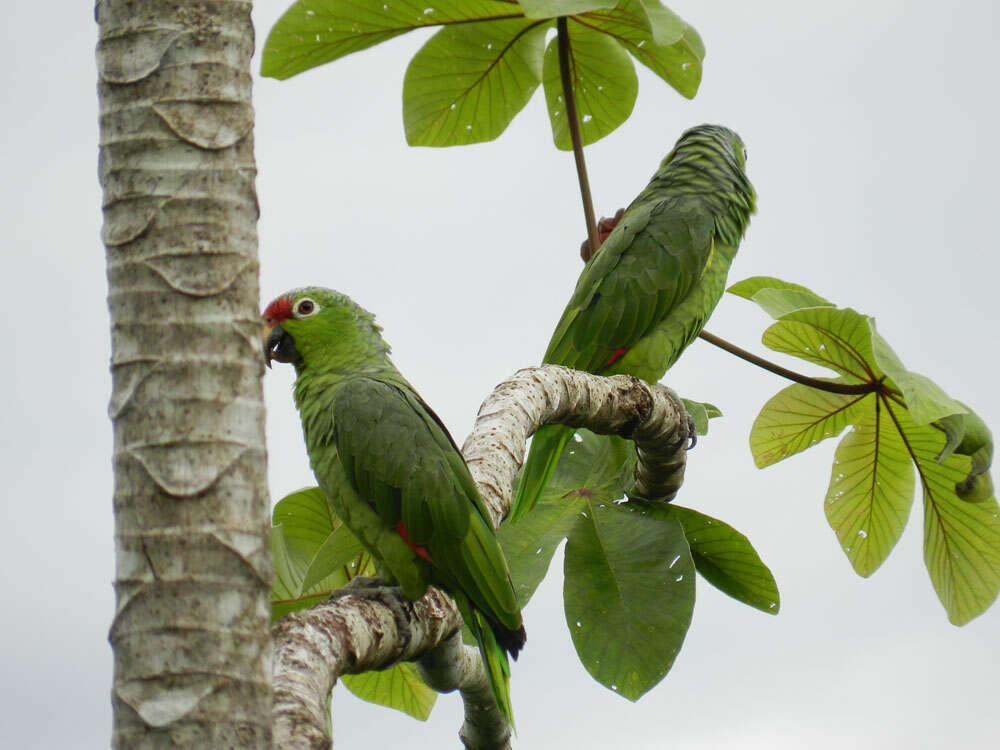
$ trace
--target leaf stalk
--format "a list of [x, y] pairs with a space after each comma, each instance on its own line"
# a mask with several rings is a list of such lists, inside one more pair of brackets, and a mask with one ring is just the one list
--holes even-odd
[[879, 392], [884, 390], [882, 379], [855, 384], [837, 383], [808, 376], [790, 370], [741, 348], [703, 329], [699, 334], [700, 338], [748, 362], [768, 371], [803, 385], [823, 391], [840, 394], [861, 394]]
[[557, 19], [557, 32], [558, 52], [561, 80], [567, 120], [569, 127], [588, 235], [592, 253], [596, 251], [600, 244], [590, 186], [584, 157], [582, 139], [570, 67], [570, 44], [566, 17], [562, 16]]

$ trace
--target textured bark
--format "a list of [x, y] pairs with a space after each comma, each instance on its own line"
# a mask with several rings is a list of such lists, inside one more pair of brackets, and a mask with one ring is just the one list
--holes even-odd
[[[285, 618], [275, 625], [275, 745], [284, 748], [329, 748], [325, 711], [330, 692], [341, 674], [384, 668], [400, 661], [416, 660], [427, 684], [439, 692], [462, 691], [466, 718], [459, 735], [466, 747], [478, 750], [502, 750], [509, 747], [510, 731], [494, 704], [477, 649], [462, 645], [458, 632], [462, 622], [452, 599], [434, 588], [418, 602], [411, 602], [396, 588], [363, 588], [367, 582], [360, 582], [312, 609]], [[523, 460], [527, 437], [544, 424], [565, 424], [635, 439], [639, 455], [635, 493], [650, 499], [672, 499], [682, 483], [687, 440], [690, 436], [689, 419], [676, 395], [666, 388], [623, 375], [606, 378], [552, 365], [522, 370], [498, 386], [481, 407], [472, 433], [462, 449], [474, 479], [497, 524], [509, 513], [512, 481]]]
[[463, 454], [496, 526], [509, 512], [513, 480], [523, 461], [527, 438], [540, 427], [549, 424], [561, 424], [588, 429], [596, 433], [618, 435], [635, 441], [638, 454], [635, 485], [630, 494], [647, 499], [668, 501], [674, 498], [683, 481], [687, 440], [693, 436], [693, 428], [680, 400], [674, 392], [662, 385], [650, 385], [630, 375], [602, 377], [554, 365], [522, 369], [496, 387], [480, 408], [473, 431], [463, 445]]
[[269, 747], [271, 710], [269, 620], [270, 564], [259, 341], [255, 175], [253, 155], [250, 61], [254, 45], [249, 2], [166, 0], [100, 0], [97, 4], [100, 125], [100, 163], [111, 316], [113, 389], [110, 410], [114, 431], [117, 605], [110, 634], [114, 655], [114, 747]]

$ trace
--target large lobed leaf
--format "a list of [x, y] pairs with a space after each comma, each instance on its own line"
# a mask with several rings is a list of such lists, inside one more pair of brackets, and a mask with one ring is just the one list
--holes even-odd
[[[757, 303], [777, 321], [763, 335], [767, 347], [831, 369], [841, 377], [783, 389], [764, 406], [751, 431], [750, 444], [757, 466], [767, 466], [854, 426], [837, 447], [825, 508], [827, 517], [855, 571], [868, 577], [881, 565], [899, 538], [908, 517], [914, 491], [914, 468], [923, 492], [925, 516], [925, 561], [935, 589], [953, 624], [964, 624], [990, 606], [1000, 590], [1000, 521], [989, 472], [993, 449], [991, 433], [979, 417], [924, 375], [909, 371], [876, 328], [872, 318], [850, 309], [840, 309], [803, 286], [767, 277], [757, 277], [734, 284], [728, 291]], [[858, 391], [830, 393], [821, 388]]]

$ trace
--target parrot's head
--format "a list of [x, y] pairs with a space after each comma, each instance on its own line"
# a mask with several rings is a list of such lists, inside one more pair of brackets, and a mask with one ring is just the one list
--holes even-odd
[[673, 149], [663, 161], [651, 183], [670, 190], [697, 195], [714, 216], [718, 235], [729, 245], [738, 245], [746, 230], [750, 217], [756, 210], [756, 193], [746, 174], [747, 151], [740, 136], [732, 130], [720, 125], [704, 124], [689, 129], [683, 133]]
[[362, 360], [377, 354], [387, 354], [388, 350], [372, 315], [343, 294], [323, 287], [304, 287], [280, 295], [266, 307], [263, 314], [264, 329], [263, 340], [265, 363], [269, 366], [272, 361], [291, 363], [298, 368], [322, 369], [326, 366], [335, 368]]
[[673, 149], [663, 161], [664, 166], [680, 158], [696, 154], [701, 154], [724, 163], [730, 168], [740, 172], [746, 169], [747, 153], [744, 143], [738, 134], [725, 126], [709, 124], [703, 124], [689, 129], [683, 133]]

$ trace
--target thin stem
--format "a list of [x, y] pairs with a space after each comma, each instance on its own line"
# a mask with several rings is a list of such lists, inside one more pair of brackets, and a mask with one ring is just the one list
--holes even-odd
[[698, 337], [742, 359], [780, 376], [809, 387], [828, 392], [842, 394], [860, 394], [878, 392], [884, 389], [881, 380], [855, 384], [835, 383], [807, 376], [788, 369], [756, 355], [702, 329]]
[[572, 83], [569, 59], [569, 37], [566, 17], [559, 17], [557, 21], [558, 51], [561, 79], [567, 119], [571, 137], [588, 235], [592, 253], [597, 251], [600, 245], [591, 192], [584, 157], [581, 133]]

